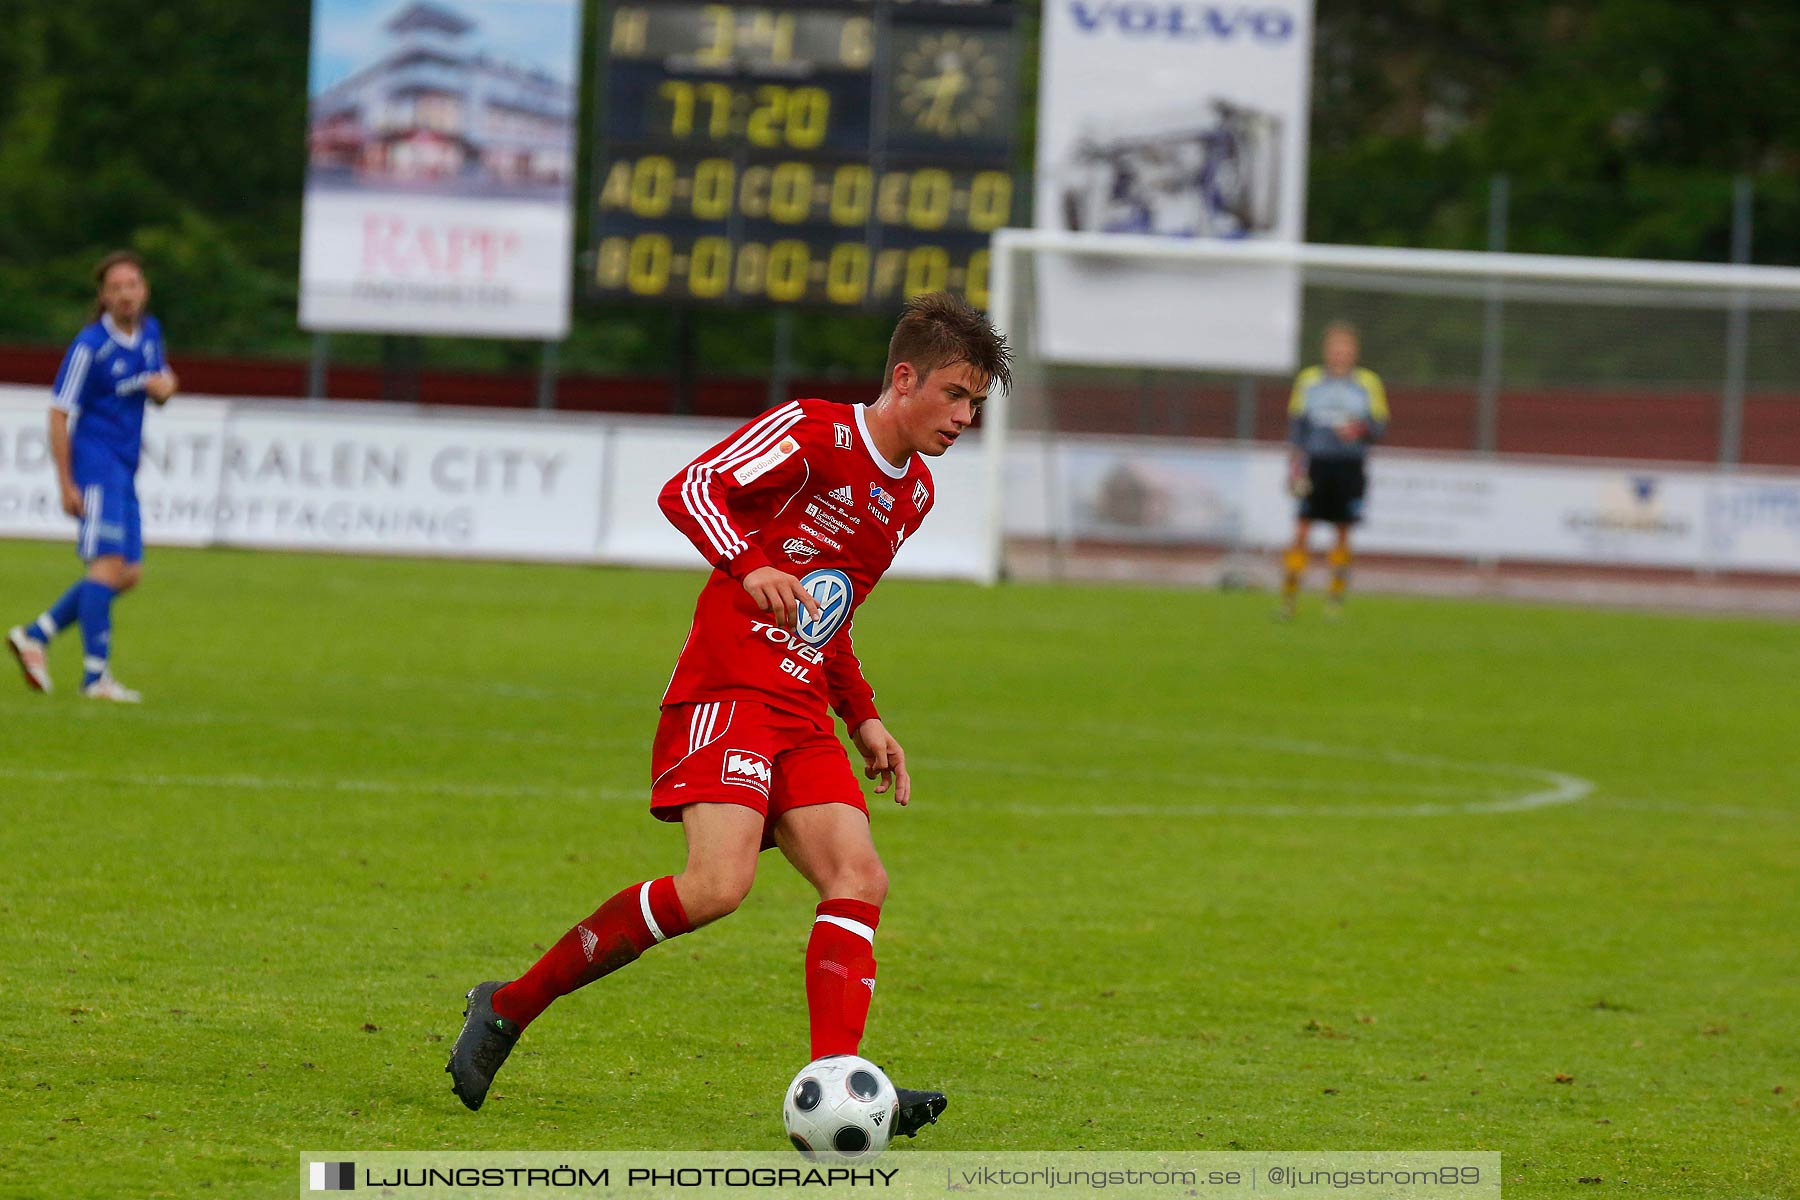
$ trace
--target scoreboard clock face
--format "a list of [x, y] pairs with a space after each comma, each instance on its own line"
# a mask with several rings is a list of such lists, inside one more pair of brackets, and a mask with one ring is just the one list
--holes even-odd
[[593, 298], [887, 309], [917, 291], [949, 289], [985, 306], [989, 234], [1011, 220], [1018, 50], [1011, 3], [862, 2], [808, 7], [636, 0], [613, 7], [608, 34], [587, 292]]
[[942, 27], [934, 29], [904, 28], [896, 31], [892, 79], [899, 122], [908, 137], [941, 139], [947, 143], [960, 139], [1003, 142], [1013, 125], [1011, 36], [962, 28]]

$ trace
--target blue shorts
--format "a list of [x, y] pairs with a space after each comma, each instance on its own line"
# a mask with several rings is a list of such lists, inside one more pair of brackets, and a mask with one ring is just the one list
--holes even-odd
[[121, 466], [109, 464], [76, 463], [75, 478], [82, 495], [83, 509], [77, 547], [82, 560], [87, 563], [104, 556], [119, 556], [132, 565], [142, 561], [143, 549], [140, 511], [133, 475]]

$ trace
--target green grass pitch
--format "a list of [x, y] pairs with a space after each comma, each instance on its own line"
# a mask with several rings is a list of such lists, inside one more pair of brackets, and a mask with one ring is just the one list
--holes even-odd
[[[1503, 1151], [1507, 1196], [1785, 1197], [1800, 1193], [1800, 703], [1800, 625], [1359, 597], [1342, 623], [1273, 624], [1266, 595], [890, 582], [862, 612], [857, 644], [916, 777], [914, 808], [872, 805], [893, 886], [877, 945], [882, 977], [864, 1050], [907, 1084], [945, 1087], [953, 1107], [913, 1145], [934, 1149], [1486, 1149]], [[558, 1004], [525, 1038], [479, 1116], [460, 1108], [441, 1069], [470, 983], [510, 975], [619, 886], [679, 868], [680, 834], [644, 811], [656, 702], [684, 635], [699, 574], [164, 550], [116, 614], [118, 675], [148, 697], [135, 711], [77, 700], [78, 645], [57, 642], [53, 698], [0, 679], [0, 1045], [0, 1195], [58, 1197], [288, 1195], [299, 1149], [780, 1149], [779, 1090], [806, 1055], [800, 957], [814, 898], [775, 854], [741, 912]], [[68, 546], [0, 544], [0, 617], [28, 620], [76, 574]]]

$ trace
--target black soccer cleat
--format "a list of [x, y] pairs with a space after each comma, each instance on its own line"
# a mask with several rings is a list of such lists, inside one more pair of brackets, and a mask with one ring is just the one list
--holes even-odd
[[926, 1125], [935, 1123], [947, 1106], [947, 1099], [943, 1092], [902, 1088], [896, 1087], [899, 1105], [893, 1134], [916, 1137], [918, 1131]]
[[516, 1023], [498, 1016], [491, 1005], [493, 994], [505, 985], [505, 980], [480, 983], [466, 994], [465, 1024], [454, 1045], [445, 1070], [453, 1076], [452, 1090], [470, 1111], [480, 1110], [494, 1077], [509, 1055], [521, 1032]]

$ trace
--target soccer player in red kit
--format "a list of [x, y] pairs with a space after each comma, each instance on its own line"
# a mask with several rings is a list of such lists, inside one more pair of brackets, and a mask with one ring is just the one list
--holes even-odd
[[[468, 992], [464, 1024], [447, 1067], [460, 1100], [477, 1110], [518, 1037], [552, 1002], [632, 962], [652, 946], [727, 916], [750, 889], [760, 851], [776, 846], [820, 895], [804, 957], [812, 1058], [857, 1053], [875, 984], [873, 942], [888, 884], [859, 784], [830, 720], [832, 710], [842, 719], [876, 788], [904, 807], [912, 792], [903, 749], [885, 727], [851, 643], [851, 617], [933, 505], [933, 484], [924, 459], [941, 455], [972, 424], [991, 386], [1010, 383], [1010, 351], [984, 316], [953, 296], [935, 292], [907, 301], [890, 343], [883, 392], [867, 406], [801, 399], [771, 410], [699, 456], [666, 484], [659, 499], [664, 512], [713, 566], [662, 706], [652, 753], [651, 813], [682, 825], [688, 850], [683, 871], [624, 887], [570, 930], [519, 979], [479, 984]], [[910, 1136], [944, 1110], [943, 1093], [901, 1089], [896, 1131]]]

